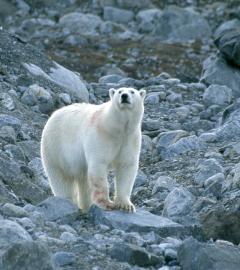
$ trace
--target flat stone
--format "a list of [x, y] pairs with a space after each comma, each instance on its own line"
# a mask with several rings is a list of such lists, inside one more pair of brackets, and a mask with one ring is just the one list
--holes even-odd
[[53, 221], [59, 221], [62, 223], [69, 223], [73, 221], [77, 218], [79, 214], [79, 210], [78, 207], [69, 200], [57, 197], [53, 196], [55, 197], [50, 197], [45, 200], [39, 204], [37, 206], [36, 211], [40, 212], [46, 220]]
[[135, 213], [130, 213], [119, 211], [105, 211], [101, 209], [96, 206], [91, 206], [89, 213], [91, 218], [95, 224], [103, 224], [115, 229], [119, 229], [124, 231], [147, 232], [154, 232], [158, 233], [161, 237], [174, 236], [179, 237], [186, 234], [187, 232], [184, 226], [174, 222], [167, 218], [160, 216], [152, 214], [149, 212], [140, 209]]

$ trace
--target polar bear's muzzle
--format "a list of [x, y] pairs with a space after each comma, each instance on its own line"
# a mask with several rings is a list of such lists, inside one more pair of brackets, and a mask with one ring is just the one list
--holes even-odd
[[121, 96], [121, 103], [124, 104], [122, 103], [131, 104], [129, 95], [125, 93], [124, 92]]

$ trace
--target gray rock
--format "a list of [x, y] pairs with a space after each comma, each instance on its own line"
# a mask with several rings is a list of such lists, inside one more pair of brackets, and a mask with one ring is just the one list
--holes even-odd
[[0, 128], [0, 139], [2, 139], [7, 142], [11, 144], [15, 144], [16, 142], [16, 135], [17, 137], [15, 130], [10, 126], [2, 126], [4, 127]]
[[79, 75], [67, 69], [55, 62], [53, 62], [52, 65], [48, 74], [44, 71], [38, 66], [34, 64], [23, 63], [24, 67], [32, 74], [36, 76], [39, 76], [44, 78], [50, 82], [52, 82], [64, 88], [66, 92], [68, 92], [74, 100], [86, 102], [90, 101], [89, 100], [89, 94], [85, 84], [84, 83], [81, 79]]
[[5, 250], [12, 245], [12, 244], [17, 243], [24, 241], [31, 241], [32, 239], [28, 232], [23, 229], [20, 225], [12, 221], [8, 220], [0, 220], [0, 240], [1, 238], [0, 245], [0, 250]]
[[138, 30], [142, 33], [149, 33], [153, 31], [155, 27], [155, 26], [162, 14], [162, 11], [158, 9], [149, 9], [145, 10], [140, 10], [136, 17], [138, 28]]
[[156, 146], [159, 153], [160, 153], [163, 148], [166, 148], [172, 144], [176, 143], [178, 140], [182, 138], [187, 136], [188, 134], [189, 133], [183, 130], [175, 130], [173, 131], [169, 131], [160, 133], [160, 136], [159, 134]]
[[175, 143], [171, 144], [168, 148], [164, 149], [161, 149], [160, 154], [161, 157], [165, 159], [173, 159], [181, 155], [193, 152], [198, 152], [204, 150], [206, 146], [205, 145], [197, 136], [193, 135], [192, 136], [184, 137], [180, 139]]
[[214, 175], [205, 180], [204, 184], [205, 190], [205, 194], [209, 194], [209, 193], [214, 195], [215, 197], [219, 198], [221, 195], [223, 185], [224, 179], [225, 181], [224, 174], [222, 173], [218, 173]]
[[232, 184], [232, 188], [240, 188], [240, 163], [239, 163], [235, 165], [233, 169], [233, 173]]
[[218, 202], [203, 209], [200, 214], [200, 220], [203, 227], [203, 232], [207, 238], [220, 239], [226, 240], [234, 243], [239, 245], [240, 239], [240, 234], [239, 229], [240, 223], [239, 214], [240, 196], [233, 193], [231, 197], [222, 200]]
[[0, 93], [0, 99], [1, 105], [7, 109], [7, 110], [12, 111], [15, 109], [15, 103], [11, 96], [9, 94], [5, 93]]
[[77, 258], [75, 254], [71, 252], [68, 252], [61, 251], [57, 252], [52, 256], [53, 260], [55, 266], [59, 267], [63, 267], [68, 265], [72, 265], [76, 260]]
[[77, 241], [77, 238], [76, 237], [73, 233], [69, 232], [63, 232], [60, 237], [60, 239], [67, 243], [73, 243]]
[[104, 20], [113, 21], [119, 23], [127, 23], [133, 20], [134, 14], [132, 11], [128, 10], [121, 9], [113, 7], [104, 7], [104, 12], [103, 16]]
[[11, 246], [8, 250], [4, 252], [1, 259], [2, 265], [2, 269], [9, 270], [17, 269], [20, 270], [30, 270], [34, 269], [45, 270], [54, 270], [51, 260], [50, 254], [48, 249], [43, 244], [31, 241], [23, 241], [25, 242], [16, 243]]
[[46, 220], [53, 221], [58, 221], [62, 223], [69, 223], [75, 220], [76, 220], [79, 215], [79, 211], [78, 207], [69, 200], [57, 197], [50, 197], [39, 204], [38, 203], [36, 210], [43, 215]]
[[25, 91], [21, 99], [24, 104], [31, 106], [38, 104], [39, 108], [39, 110], [43, 113], [48, 113], [52, 111], [54, 107], [54, 104], [53, 99], [50, 93], [45, 89], [36, 84], [33, 84]]
[[142, 144], [141, 148], [140, 159], [141, 161], [145, 161], [151, 158], [152, 157], [152, 153], [153, 147], [152, 141], [150, 137], [146, 135], [142, 135]]
[[218, 173], [222, 173], [223, 175], [223, 169], [222, 167], [216, 159], [211, 158], [202, 162], [198, 167], [198, 172], [195, 177], [195, 182], [199, 184], [203, 184], [208, 178]]
[[99, 83], [104, 83], [102, 84], [111, 83], [118, 83], [122, 78], [123, 80], [123, 77], [119, 75], [115, 74], [111, 74], [113, 75], [106, 75], [102, 77], [99, 79]]
[[195, 269], [197, 265], [199, 270], [217, 270], [221, 269], [232, 270], [238, 269], [240, 262], [240, 251], [238, 247], [227, 245], [215, 243], [209, 244], [201, 243], [196, 240], [192, 238], [188, 238], [190, 239], [185, 240], [179, 250], [178, 256], [180, 264], [183, 269], [190, 270]]
[[183, 226], [170, 220], [167, 218], [160, 216], [154, 215], [148, 212], [143, 210], [139, 210], [135, 213], [128, 213], [120, 211], [104, 211], [94, 205], [91, 209], [89, 213], [91, 218], [95, 224], [103, 224], [109, 226], [109, 227], [126, 231], [145, 232], [150, 232], [152, 231], [158, 233], [161, 237], [172, 236], [179, 236], [188, 233]]
[[146, 174], [145, 174], [140, 170], [139, 170], [135, 180], [134, 187], [134, 188], [142, 186], [146, 183], [147, 183], [148, 178], [147, 178]]
[[60, 26], [64, 27], [68, 29], [70, 33], [91, 36], [97, 35], [98, 28], [101, 26], [102, 22], [101, 18], [99, 16], [91, 14], [86, 14], [78, 12], [74, 12], [66, 14], [60, 18], [59, 22]]
[[155, 182], [152, 190], [152, 194], [154, 194], [158, 192], [163, 192], [168, 191], [168, 192], [172, 191], [173, 188], [176, 187], [177, 184], [175, 180], [170, 177], [166, 176], [159, 176], [157, 180]]
[[159, 120], [148, 119], [148, 120], [142, 122], [142, 129], [148, 131], [152, 131], [157, 130], [159, 129], [161, 124]]
[[196, 199], [194, 195], [186, 189], [182, 187], [177, 187], [179, 188], [174, 188], [168, 195], [165, 200], [164, 203], [163, 215], [168, 217], [174, 220], [179, 217], [186, 215], [188, 215]]
[[4, 114], [0, 114], [0, 128], [2, 128], [4, 126], [10, 126], [17, 132], [19, 132], [21, 128], [22, 122], [17, 118], [13, 116]]
[[240, 56], [239, 52], [240, 46], [240, 33], [239, 29], [240, 25], [240, 21], [235, 20], [226, 23], [218, 28], [215, 33], [215, 43], [218, 48], [223, 55], [229, 62], [234, 64], [240, 66]]
[[239, 97], [240, 95], [239, 85], [240, 83], [240, 73], [239, 69], [233, 66], [228, 65], [226, 61], [221, 57], [217, 57], [213, 58], [210, 58], [206, 59], [203, 63], [203, 70], [201, 78], [201, 81], [209, 85], [211, 84], [224, 85], [232, 89], [234, 98], [235, 97]]
[[70, 95], [66, 93], [60, 93], [59, 96], [60, 100], [66, 105], [70, 105], [72, 102]]
[[10, 158], [15, 160], [18, 161], [25, 162], [26, 160], [26, 156], [24, 154], [23, 149], [22, 151], [21, 147], [15, 145], [9, 144], [4, 146], [4, 150]]
[[175, 6], [167, 6], [163, 11], [162, 15], [157, 22], [155, 29], [153, 30], [153, 34], [157, 36], [162, 40], [178, 41], [182, 42], [187, 41], [193, 39], [207, 39], [211, 36], [211, 31], [207, 21], [202, 17], [199, 13], [185, 9]]
[[225, 86], [217, 85], [210, 85], [205, 91], [203, 95], [203, 99], [206, 105], [208, 105], [208, 106], [213, 104], [222, 105], [226, 105], [230, 103], [232, 99], [232, 91], [229, 87]]
[[20, 218], [23, 217], [27, 217], [28, 215], [27, 210], [26, 212], [23, 208], [10, 203], [7, 203], [3, 205], [1, 209], [2, 214], [9, 217], [16, 217]]
[[160, 96], [159, 93], [151, 93], [147, 95], [145, 99], [145, 104], [154, 105], [159, 104], [160, 100]]
[[117, 261], [127, 262], [132, 265], [137, 265], [143, 267], [156, 266], [154, 265], [162, 266], [164, 262], [164, 261], [163, 257], [157, 256], [146, 251], [148, 250], [145, 249], [132, 244], [120, 243], [116, 243], [109, 252], [110, 256], [114, 259], [119, 260]]
[[29, 161], [34, 159], [35, 158], [40, 156], [40, 143], [36, 141], [32, 140], [27, 140], [29, 141], [22, 141], [17, 143], [18, 147], [19, 145], [23, 151], [24, 155], [26, 156]]
[[182, 103], [183, 99], [182, 101], [182, 94], [180, 93], [171, 93], [171, 94], [167, 96], [166, 100], [172, 103]]

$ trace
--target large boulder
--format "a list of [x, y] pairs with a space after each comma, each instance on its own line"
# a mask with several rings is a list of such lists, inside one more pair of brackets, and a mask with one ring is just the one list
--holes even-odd
[[201, 81], [207, 84], [208, 85], [213, 84], [220, 85], [224, 85], [232, 89], [234, 98], [235, 97], [239, 97], [240, 95], [240, 87], [239, 89], [240, 81], [240, 73], [239, 68], [237, 68], [228, 64], [225, 59], [221, 56], [218, 56], [213, 58], [211, 57], [207, 58], [203, 63], [203, 70], [201, 78]]
[[208, 23], [199, 13], [185, 9], [175, 6], [167, 6], [163, 11], [162, 16], [158, 20], [155, 28], [152, 33], [157, 36], [162, 40], [185, 42], [194, 39], [207, 39], [211, 36], [211, 31]]
[[179, 249], [178, 256], [180, 264], [184, 270], [191, 270], [195, 269], [202, 270], [217, 270], [221, 269], [230, 270], [235, 270], [239, 268], [240, 262], [240, 251], [239, 247], [235, 247], [229, 244], [220, 242], [221, 243], [201, 243], [196, 240], [191, 238], [185, 240]]
[[219, 50], [227, 60], [229, 62], [234, 64], [238, 66], [240, 66], [240, 20], [234, 19], [236, 20], [229, 21], [224, 23], [216, 30], [215, 35], [215, 43]]
[[60, 26], [65, 28], [69, 30], [69, 32], [73, 34], [88, 35], [97, 35], [98, 30], [100, 27], [102, 23], [102, 21], [100, 17], [96, 15], [80, 13], [81, 12], [74, 12], [66, 14], [60, 18], [59, 22]]

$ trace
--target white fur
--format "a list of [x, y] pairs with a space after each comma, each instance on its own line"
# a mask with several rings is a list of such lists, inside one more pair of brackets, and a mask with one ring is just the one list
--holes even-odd
[[[143, 101], [146, 94], [144, 90], [138, 91], [132, 88], [121, 88], [117, 90], [111, 88], [109, 92], [111, 100], [100, 105], [84, 104], [75, 104], [59, 109], [49, 118], [43, 131], [41, 143], [41, 154], [44, 168], [49, 180], [54, 195], [70, 199], [86, 212], [93, 202], [106, 209], [113, 209], [117, 208], [129, 211], [136, 210], [130, 200], [130, 197], [138, 168], [141, 140], [141, 122], [144, 110]], [[110, 169], [115, 170], [115, 195], [114, 202], [110, 201], [108, 195], [108, 187], [107, 176]], [[122, 94], [126, 94], [128, 103], [122, 103]]]

